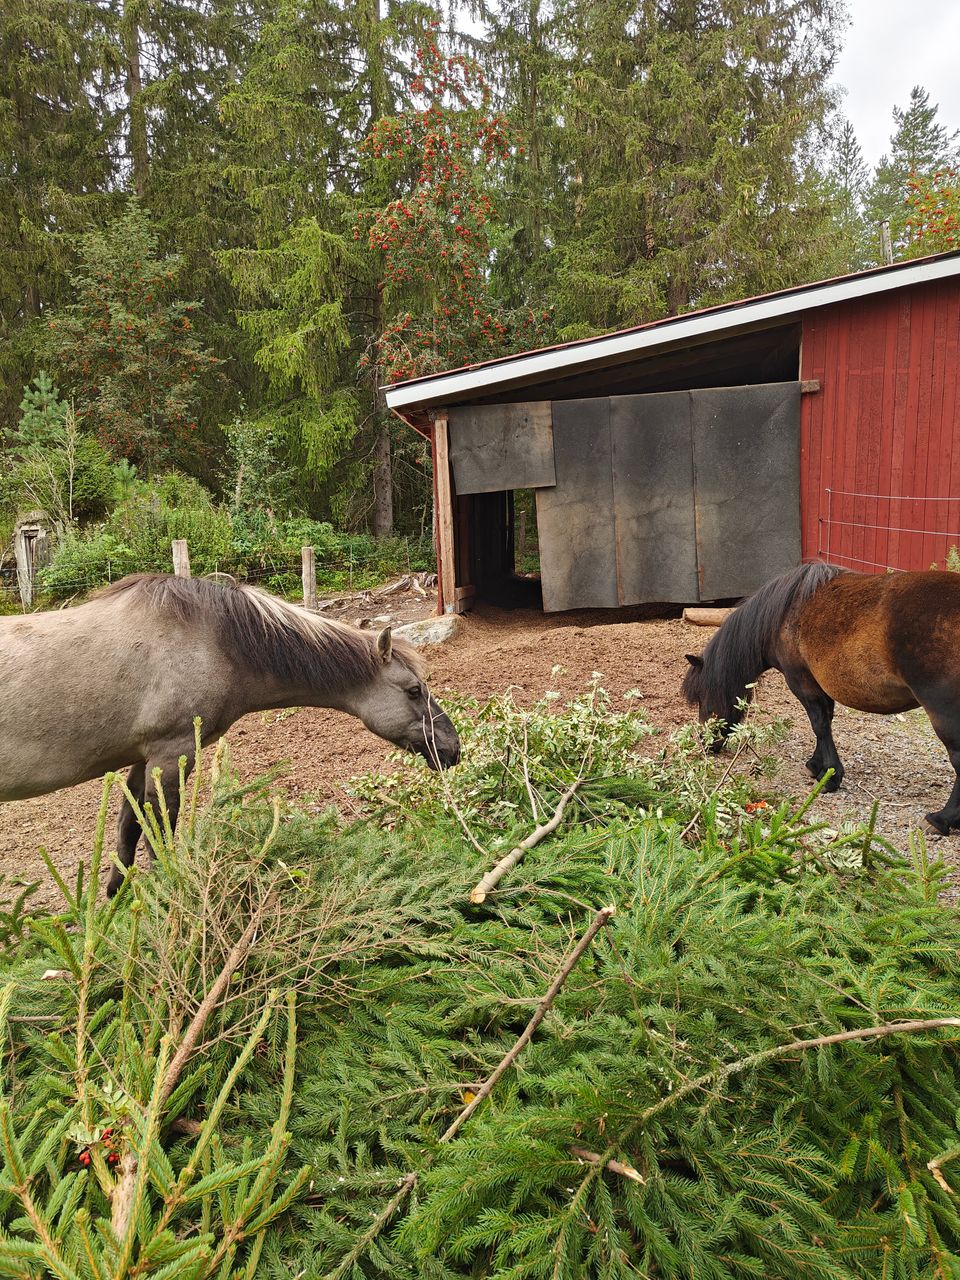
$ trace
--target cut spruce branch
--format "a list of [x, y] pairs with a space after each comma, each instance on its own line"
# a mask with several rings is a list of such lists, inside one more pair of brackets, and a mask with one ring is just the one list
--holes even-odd
[[601, 1154], [576, 1146], [572, 1146], [569, 1151], [576, 1158], [587, 1163], [596, 1165], [602, 1162], [607, 1170], [629, 1180], [644, 1184], [646, 1180], [633, 1166], [613, 1158], [605, 1160]]
[[[588, 928], [565, 958], [556, 976], [518, 1039], [497, 1065], [474, 1096], [438, 1139], [438, 1144], [444, 1144], [452, 1140], [470, 1117], [490, 1094], [498, 1081], [516, 1060], [532, 1038], [535, 1031], [554, 1002], [568, 977], [601, 928], [605, 927], [615, 912], [615, 907], [611, 905], [598, 910]], [[402, 1180], [396, 1193], [351, 1250], [334, 1269], [326, 1274], [323, 1280], [340, 1280], [350, 1273], [355, 1264], [388, 1223], [416, 1184], [419, 1172], [411, 1171]], [[630, 1176], [641, 1177], [632, 1169]]]
[[583, 782], [583, 777], [579, 776], [568, 788], [561, 798], [551, 818], [546, 822], [538, 826], [522, 841], [500, 860], [484, 875], [471, 892], [470, 901], [475, 904], [483, 904], [487, 895], [509, 871], [521, 861], [527, 852], [556, 830], [562, 820], [566, 806]]

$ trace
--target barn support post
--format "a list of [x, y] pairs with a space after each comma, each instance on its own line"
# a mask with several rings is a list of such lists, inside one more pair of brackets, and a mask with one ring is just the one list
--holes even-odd
[[435, 486], [438, 556], [438, 612], [447, 613], [462, 612], [462, 605], [456, 598], [455, 563], [455, 545], [453, 501], [449, 452], [448, 419], [444, 413], [434, 419], [433, 443], [434, 447]]
[[307, 610], [316, 611], [317, 605], [316, 559], [315, 549], [312, 545], [301, 547], [303, 598], [304, 606]]
[[179, 577], [190, 578], [191, 572], [187, 539], [177, 539], [172, 541], [172, 554], [174, 574]]

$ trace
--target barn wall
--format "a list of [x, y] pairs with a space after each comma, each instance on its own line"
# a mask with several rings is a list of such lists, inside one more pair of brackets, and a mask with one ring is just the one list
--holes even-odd
[[960, 281], [949, 280], [857, 300], [812, 312], [804, 319], [800, 377], [819, 380], [821, 391], [802, 396], [801, 453], [802, 550], [805, 558], [825, 558], [855, 570], [925, 569], [942, 562], [950, 546], [960, 542]]

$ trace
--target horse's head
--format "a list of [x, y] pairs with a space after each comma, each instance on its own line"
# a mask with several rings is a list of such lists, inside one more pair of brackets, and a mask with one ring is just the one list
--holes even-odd
[[714, 721], [714, 735], [711, 741], [711, 748], [715, 753], [722, 750], [733, 728], [743, 720], [744, 711], [738, 700], [730, 698], [715, 681], [710, 678], [709, 663], [709, 644], [703, 656], [685, 654], [689, 666], [681, 687], [681, 693], [688, 704], [697, 707], [700, 724]]
[[442, 769], [456, 765], [460, 755], [460, 742], [455, 728], [427, 688], [414, 653], [407, 645], [394, 645], [390, 629], [386, 628], [376, 639], [376, 649], [379, 660], [378, 674], [357, 699], [356, 714], [372, 732], [406, 750], [422, 755], [432, 769]]

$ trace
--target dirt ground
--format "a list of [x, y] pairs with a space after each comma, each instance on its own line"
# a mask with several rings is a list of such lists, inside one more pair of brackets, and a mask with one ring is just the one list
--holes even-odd
[[[433, 692], [455, 691], [483, 698], [514, 685], [518, 699], [532, 701], [549, 688], [571, 696], [583, 690], [595, 670], [603, 673], [603, 683], [618, 706], [625, 690], [640, 688], [647, 718], [666, 734], [691, 718], [678, 693], [687, 653], [701, 650], [712, 631], [642, 610], [623, 611], [614, 623], [604, 610], [548, 615], [528, 610], [505, 611], [484, 607], [463, 617], [455, 639], [428, 651]], [[875, 799], [880, 802], [878, 830], [898, 847], [906, 849], [909, 831], [923, 826], [923, 813], [941, 806], [953, 779], [946, 755], [921, 712], [895, 717], [870, 716], [838, 707], [834, 734], [848, 774], [840, 792], [818, 799], [815, 812], [835, 827], [846, 817], [867, 819]], [[348, 716], [323, 710], [305, 709], [248, 715], [228, 735], [232, 760], [243, 779], [253, 778], [282, 761], [287, 763], [282, 783], [289, 795], [320, 807], [334, 802], [347, 817], [352, 806], [342, 784], [355, 774], [384, 768], [391, 749]], [[97, 781], [51, 795], [0, 806], [0, 899], [8, 898], [10, 881], [40, 881], [43, 886], [32, 903], [55, 907], [59, 898], [37, 851], [43, 846], [70, 883], [89, 851], [102, 787]], [[762, 707], [794, 721], [775, 787], [787, 795], [803, 796], [811, 784], [803, 763], [812, 748], [812, 736], [805, 716], [777, 673], [766, 674], [757, 695]], [[327, 614], [372, 627], [432, 614], [436, 596], [429, 583], [425, 595], [409, 590], [342, 599], [326, 608]], [[931, 849], [953, 868], [953, 894], [960, 890], [960, 833], [944, 840], [925, 830]], [[555, 663], [566, 668], [560, 677], [550, 675]]]

